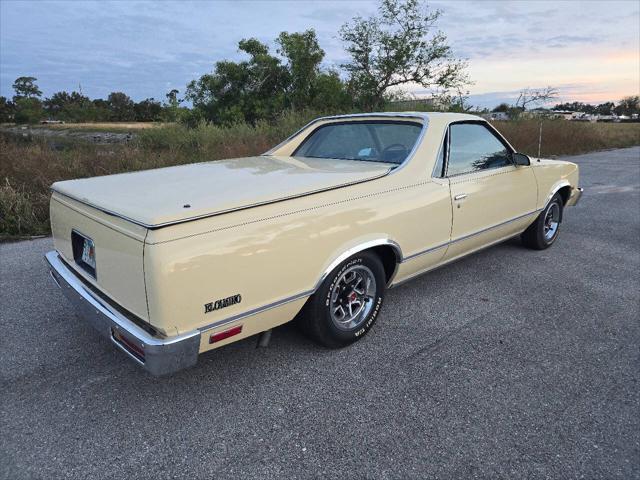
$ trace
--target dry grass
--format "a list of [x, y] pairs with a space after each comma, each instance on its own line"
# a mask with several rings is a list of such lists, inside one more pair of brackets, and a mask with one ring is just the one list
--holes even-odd
[[[541, 157], [549, 157], [565, 155], [572, 155], [607, 149], [640, 145], [640, 123], [599, 123], [577, 122], [561, 120], [544, 120], [542, 124], [542, 134]], [[540, 125], [540, 120], [522, 120], [520, 121], [499, 121], [492, 123], [510, 142], [518, 151], [534, 156], [538, 156], [538, 144]]]
[[[177, 125], [142, 129], [133, 143], [118, 145], [95, 145], [78, 141], [67, 141], [63, 149], [53, 149], [47, 139], [24, 139], [6, 134], [0, 136], [0, 239], [14, 236], [48, 234], [49, 230], [48, 207], [50, 185], [55, 181], [162, 167], [199, 161], [255, 155], [269, 149], [317, 114], [306, 113], [285, 115], [276, 122], [258, 124], [254, 126], [243, 124], [227, 128], [203, 125], [193, 129]], [[595, 124], [552, 121], [543, 123], [543, 139], [542, 156], [574, 154], [603, 149], [640, 145], [640, 124]], [[496, 126], [520, 152], [536, 155], [539, 124], [535, 119], [516, 122], [496, 122]]]

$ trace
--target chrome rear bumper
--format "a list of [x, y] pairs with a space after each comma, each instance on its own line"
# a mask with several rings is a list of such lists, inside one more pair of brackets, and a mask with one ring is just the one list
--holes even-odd
[[169, 374], [196, 364], [199, 352], [200, 333], [196, 331], [173, 337], [161, 338], [154, 336], [133, 322], [86, 286], [62, 260], [56, 251], [50, 251], [45, 256], [50, 268], [51, 277], [76, 309], [77, 313], [103, 335], [111, 340], [116, 346], [153, 375]]

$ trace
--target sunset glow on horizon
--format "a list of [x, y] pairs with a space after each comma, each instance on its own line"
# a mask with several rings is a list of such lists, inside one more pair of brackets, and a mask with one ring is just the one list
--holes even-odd
[[[378, 0], [332, 1], [295, 1], [296, 9], [290, 1], [200, 2], [162, 2], [158, 3], [140, 2], [41, 1], [36, 10], [30, 1], [0, 2], [0, 95], [11, 97], [13, 79], [23, 75], [35, 76], [45, 96], [61, 90], [71, 91], [81, 86], [83, 92], [93, 98], [104, 98], [113, 90], [122, 90], [136, 100], [152, 97], [163, 98], [167, 91], [176, 88], [183, 92], [188, 82], [211, 70], [217, 60], [240, 60], [237, 44], [241, 38], [255, 37], [275, 48], [273, 41], [281, 31], [299, 31], [314, 28], [325, 53], [324, 68], [335, 68], [349, 59], [336, 35], [341, 25], [357, 15], [366, 17], [375, 13]], [[455, 55], [469, 61], [470, 103], [480, 107], [491, 107], [514, 98], [520, 89], [552, 86], [559, 89], [560, 101], [605, 102], [640, 93], [640, 4], [636, 1], [453, 1], [437, 0], [428, 4], [443, 11], [436, 27], [445, 32]], [[409, 86], [409, 92], [419, 96], [426, 91], [419, 86]]]

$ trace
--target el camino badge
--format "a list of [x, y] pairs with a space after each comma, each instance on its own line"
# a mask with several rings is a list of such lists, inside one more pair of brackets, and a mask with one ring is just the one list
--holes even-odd
[[240, 294], [238, 294], [222, 299], [216, 300], [215, 302], [211, 302], [204, 305], [205, 310], [205, 314], [214, 311], [234, 305], [241, 303], [242, 298]]

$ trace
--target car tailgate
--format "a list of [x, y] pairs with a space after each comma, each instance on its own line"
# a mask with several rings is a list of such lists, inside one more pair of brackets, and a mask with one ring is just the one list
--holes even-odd
[[[54, 192], [50, 204], [50, 213], [52, 232], [55, 249], [76, 274], [114, 302], [143, 320], [149, 321], [147, 305], [143, 265], [144, 245], [146, 229], [102, 212]], [[87, 238], [93, 241], [95, 252], [95, 272], [82, 263], [77, 248], [74, 259], [73, 236], [76, 240]]]

